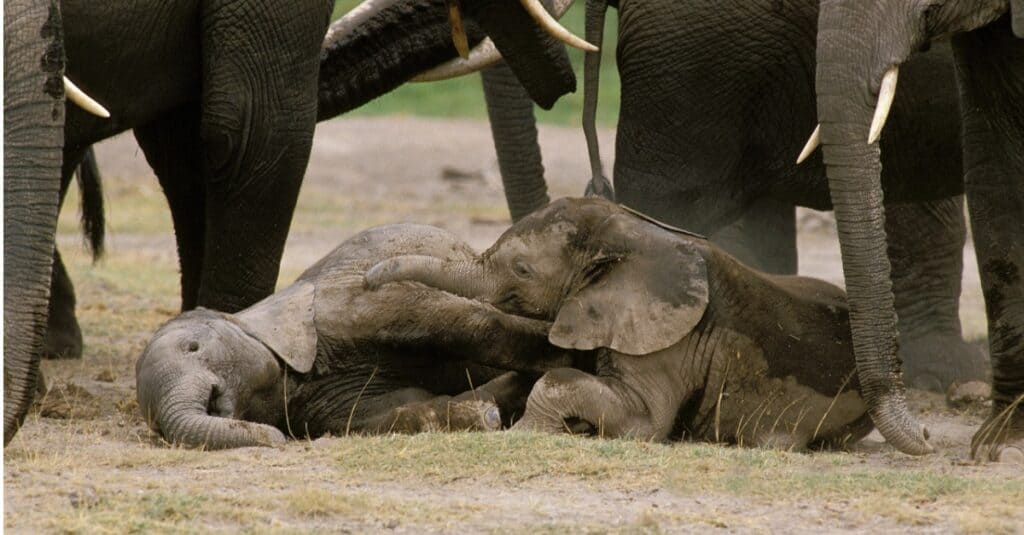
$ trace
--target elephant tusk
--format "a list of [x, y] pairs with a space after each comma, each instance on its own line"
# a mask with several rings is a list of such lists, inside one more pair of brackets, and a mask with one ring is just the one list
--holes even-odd
[[104, 118], [109, 118], [110, 114], [108, 110], [75, 85], [70, 79], [65, 76], [63, 80], [67, 99], [74, 103], [84, 110], [94, 115]]
[[805, 161], [821, 144], [820, 135], [820, 123], [814, 130], [806, 143], [797, 159], [796, 163], [798, 165]]
[[467, 58], [458, 58], [448, 61], [415, 76], [410, 80], [414, 82], [429, 82], [445, 80], [476, 72], [500, 62], [503, 58], [490, 38], [486, 38], [470, 50]]
[[356, 28], [375, 15], [399, 2], [401, 0], [365, 0], [344, 15], [344, 16], [333, 23], [329, 27], [322, 45], [325, 48], [341, 40], [346, 37]]
[[[414, 76], [410, 81], [414, 82], [430, 82], [450, 79], [476, 72], [500, 62], [503, 58], [490, 38], [486, 38], [471, 49], [467, 58], [455, 58]], [[555, 18], [561, 17], [571, 6], [574, 0], [554, 0], [552, 13]]]
[[891, 109], [892, 103], [894, 102], [899, 66], [894, 66], [885, 73], [880, 86], [878, 101], [875, 110], [870, 129], [868, 139], [868, 144], [874, 144], [879, 138]]
[[523, 7], [539, 25], [553, 37], [570, 46], [589, 52], [598, 52], [599, 48], [592, 44], [573, 34], [557, 21], [538, 0], [520, 0]]
[[462, 21], [460, 4], [460, 0], [446, 0], [453, 44], [462, 60], [468, 58], [470, 50], [468, 44], [468, 39]]

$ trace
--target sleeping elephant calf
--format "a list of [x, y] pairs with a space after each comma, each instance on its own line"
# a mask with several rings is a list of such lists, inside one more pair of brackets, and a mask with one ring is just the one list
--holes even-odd
[[470, 261], [477, 253], [448, 233], [430, 226], [392, 225], [370, 229], [352, 237], [301, 275], [293, 285], [238, 313], [228, 314], [200, 308], [183, 314], [159, 328], [136, 365], [139, 405], [149, 425], [171, 443], [216, 448], [274, 444], [292, 436], [458, 429], [492, 430], [502, 426], [498, 408], [521, 411], [532, 381], [501, 369], [533, 370], [533, 365], [571, 365], [570, 354], [547, 343], [549, 322], [508, 315], [489, 305], [414, 283], [399, 284], [378, 292], [365, 291], [363, 273], [377, 262], [399, 254], [415, 254], [445, 262]]
[[768, 275], [746, 267], [704, 239], [670, 229], [602, 199], [563, 199], [515, 223], [484, 255], [469, 259], [441, 259], [436, 256], [399, 256], [380, 263], [367, 272], [367, 286], [390, 290], [389, 282], [415, 280], [459, 295], [488, 302], [506, 313], [553, 321], [548, 340], [558, 348], [597, 351], [595, 374], [569, 368], [553, 369], [541, 377], [529, 395], [526, 411], [514, 427], [550, 431], [588, 429], [605, 436], [630, 436], [659, 440], [682, 438], [790, 448], [839, 444], [860, 439], [873, 428], [857, 380], [844, 292], [828, 283], [804, 277]]

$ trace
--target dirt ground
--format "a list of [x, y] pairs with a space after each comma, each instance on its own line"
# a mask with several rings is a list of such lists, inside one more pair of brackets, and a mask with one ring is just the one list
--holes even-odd
[[[83, 361], [49, 361], [42, 367], [51, 388], [4, 454], [4, 526], [12, 532], [244, 531], [549, 532], [677, 532], [732, 531], [1019, 532], [1024, 528], [1024, 475], [1018, 467], [969, 463], [966, 446], [986, 407], [949, 408], [941, 396], [912, 391], [911, 401], [940, 452], [921, 459], [894, 453], [875, 432], [850, 452], [806, 454], [693, 445], [508, 434], [335, 437], [293, 442], [283, 447], [204, 452], [168, 447], [151, 434], [140, 420], [134, 392], [134, 363], [150, 334], [178, 311], [177, 267], [170, 219], [156, 181], [130, 134], [99, 145], [110, 223], [107, 257], [94, 265], [83, 248], [76, 222], [77, 197], [71, 194], [62, 217], [58, 242], [77, 288], [86, 349]], [[337, 120], [320, 126], [282, 267], [281, 282], [286, 283], [346, 237], [370, 225], [412, 220], [448, 228], [482, 250], [509, 225], [486, 122], [395, 117]], [[588, 172], [583, 138], [577, 129], [540, 127], [552, 197], [581, 193]], [[801, 272], [841, 284], [842, 274], [831, 216], [801, 210], [799, 243]], [[973, 253], [968, 247], [961, 305], [967, 338], [984, 338], [985, 322]], [[613, 155], [613, 131], [602, 131], [603, 154]]]

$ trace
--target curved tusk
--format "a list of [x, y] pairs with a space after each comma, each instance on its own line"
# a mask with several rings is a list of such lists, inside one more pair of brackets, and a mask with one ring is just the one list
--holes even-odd
[[84, 110], [94, 115], [104, 118], [110, 118], [109, 111], [79, 88], [68, 78], [64, 75], [63, 80], [67, 99], [74, 103]]
[[[490, 38], [486, 38], [471, 49], [468, 58], [455, 58], [417, 75], [410, 80], [413, 82], [430, 82], [450, 79], [476, 72], [500, 62], [503, 58]], [[560, 18], [573, 5], [574, 0], [553, 0], [552, 13], [555, 18]]]
[[462, 21], [460, 0], [446, 0], [446, 4], [451, 32], [453, 45], [462, 59], [468, 58], [469, 52], [468, 39]]
[[349, 35], [355, 28], [366, 22], [369, 18], [401, 1], [399, 0], [365, 0], [345, 14], [344, 16], [333, 23], [329, 27], [322, 45], [325, 48]]
[[821, 144], [820, 135], [820, 124], [816, 126], [797, 159], [796, 163], [799, 165], [809, 157]]
[[490, 38], [486, 38], [471, 49], [467, 58], [456, 58], [443, 63], [412, 78], [411, 82], [430, 82], [450, 79], [476, 72], [500, 62], [503, 58]]
[[539, 25], [553, 37], [561, 41], [567, 45], [589, 52], [598, 52], [599, 48], [573, 34], [559, 23], [538, 0], [520, 0], [523, 7]]
[[894, 66], [885, 73], [880, 86], [878, 101], [875, 110], [870, 129], [868, 139], [868, 144], [872, 144], [876, 142], [880, 136], [885, 124], [895, 97], [899, 66]]

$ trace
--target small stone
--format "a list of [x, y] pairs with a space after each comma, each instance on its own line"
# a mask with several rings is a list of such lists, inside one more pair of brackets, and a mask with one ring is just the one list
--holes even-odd
[[102, 382], [113, 383], [117, 378], [115, 373], [111, 369], [107, 368], [102, 370], [101, 370], [94, 376], [94, 380]]
[[68, 493], [69, 501], [73, 508], [89, 508], [93, 507], [99, 503], [99, 499], [94, 489], [88, 487]]

